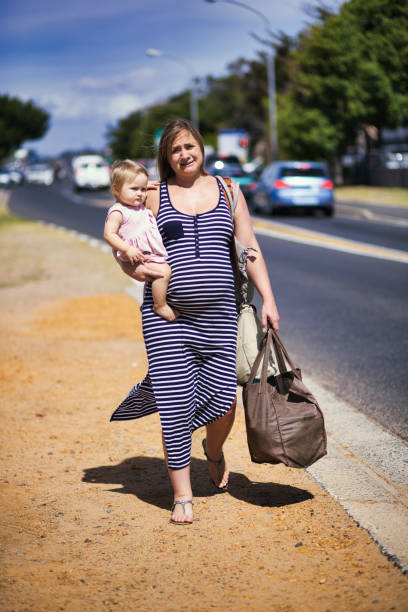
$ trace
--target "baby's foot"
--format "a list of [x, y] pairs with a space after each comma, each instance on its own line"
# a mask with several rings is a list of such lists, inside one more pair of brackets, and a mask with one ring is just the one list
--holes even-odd
[[166, 303], [165, 305], [161, 306], [154, 306], [153, 308], [154, 312], [166, 320], [170, 321], [174, 321], [176, 319], [180, 316], [180, 313], [176, 310], [172, 308]]

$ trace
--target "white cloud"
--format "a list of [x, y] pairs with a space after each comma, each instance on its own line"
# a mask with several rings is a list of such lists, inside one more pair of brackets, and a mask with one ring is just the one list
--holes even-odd
[[139, 109], [143, 106], [143, 101], [140, 96], [130, 93], [117, 93], [117, 90], [105, 91], [100, 91], [97, 89], [81, 93], [74, 91], [68, 91], [64, 93], [57, 93], [42, 94], [34, 99], [43, 108], [49, 111], [53, 117], [60, 119], [84, 119], [92, 117], [97, 117], [111, 121], [116, 120], [129, 114]]
[[43, 94], [35, 98], [39, 105], [51, 113], [51, 115], [60, 118], [77, 118], [82, 116], [86, 110], [86, 106], [83, 100], [74, 96], [70, 96], [52, 93], [47, 94]]
[[135, 95], [127, 94], [121, 94], [112, 98], [109, 102], [107, 110], [108, 110], [111, 119], [118, 119], [138, 110], [142, 107], [142, 103], [139, 97]]
[[115, 75], [104, 78], [96, 78], [88, 76], [82, 77], [78, 83], [80, 90], [90, 92], [110, 92], [113, 90], [121, 90], [127, 92], [144, 92], [157, 78], [157, 71], [148, 67], [142, 67], [138, 69], [124, 74]]

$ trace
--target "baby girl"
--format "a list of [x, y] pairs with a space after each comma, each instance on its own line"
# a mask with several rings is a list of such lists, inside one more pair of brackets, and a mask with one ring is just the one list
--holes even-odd
[[152, 293], [154, 304], [154, 312], [169, 321], [175, 320], [179, 314], [167, 304], [166, 294], [171, 274], [171, 267], [166, 263], [168, 256], [165, 248], [152, 211], [145, 207], [145, 203], [147, 195], [148, 173], [143, 166], [130, 160], [123, 160], [114, 162], [112, 167], [111, 184], [113, 194], [117, 201], [108, 211], [104, 231], [104, 238], [117, 252], [117, 257], [122, 261], [128, 262], [135, 267], [131, 277], [142, 281], [148, 273], [153, 279], [152, 284]]

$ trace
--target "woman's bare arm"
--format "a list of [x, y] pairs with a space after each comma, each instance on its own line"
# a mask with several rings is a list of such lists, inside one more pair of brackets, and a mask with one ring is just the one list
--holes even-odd
[[[249, 276], [262, 298], [263, 302], [261, 320], [263, 329], [266, 330], [269, 322], [275, 330], [279, 330], [279, 316], [266, 265], [259, 245], [254, 233], [252, 223], [246, 202], [240, 189], [234, 216], [235, 236], [240, 243], [245, 247], [252, 247], [256, 249], [257, 253], [251, 253], [251, 257], [247, 261], [247, 271]], [[240, 188], [236, 185], [235, 188]]]
[[148, 208], [152, 211], [155, 217], [157, 217], [158, 212], [160, 204], [160, 191], [156, 182], [152, 184], [155, 188], [148, 189], [147, 193], [146, 206]]

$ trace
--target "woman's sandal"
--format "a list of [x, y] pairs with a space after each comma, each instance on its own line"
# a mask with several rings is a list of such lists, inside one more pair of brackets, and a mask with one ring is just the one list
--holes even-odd
[[[205, 456], [208, 462], [215, 464], [219, 467], [223, 462], [225, 463], [224, 455], [222, 451], [220, 459], [216, 460], [210, 458], [207, 453], [206, 446], [206, 439], [202, 439], [202, 444]], [[218, 486], [212, 478], [210, 478], [212, 483], [213, 483], [217, 490], [222, 491], [226, 491], [228, 488], [228, 482], [223, 486], [222, 487]], [[221, 481], [223, 474], [220, 475], [220, 472], [218, 468], [218, 475]]]
[[[194, 505], [194, 503], [192, 499], [189, 500], [174, 500], [171, 510], [172, 513], [176, 505], [181, 505], [182, 507], [184, 517], [188, 518], [185, 509], [185, 505], [188, 504]], [[179, 525], [191, 525], [193, 521], [176, 521], [171, 518], [170, 517], [170, 521], [172, 524]]]

